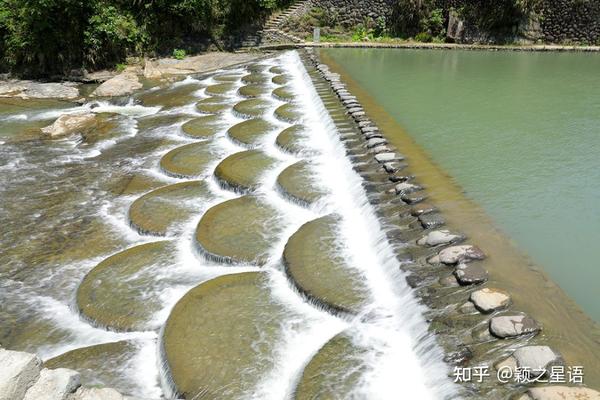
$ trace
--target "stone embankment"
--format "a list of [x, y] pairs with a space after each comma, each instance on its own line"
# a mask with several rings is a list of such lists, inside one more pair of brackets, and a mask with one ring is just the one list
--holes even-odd
[[121, 395], [118, 391], [110, 388], [87, 388], [82, 386], [80, 376], [78, 372], [66, 368], [50, 369], [44, 368], [41, 359], [34, 354], [24, 352], [12, 351], [0, 348], [0, 400], [135, 400], [134, 398]]
[[[407, 275], [407, 281], [421, 299], [430, 309], [430, 330], [436, 334], [439, 342], [447, 354], [446, 361], [459, 369], [487, 365], [490, 376], [495, 377], [498, 370], [509, 370], [513, 377], [520, 371], [527, 371], [529, 379], [536, 378], [547, 382], [552, 368], [569, 368], [558, 351], [544, 344], [544, 339], [538, 335], [544, 327], [532, 317], [511, 308], [511, 294], [502, 289], [485, 285], [488, 279], [485, 263], [486, 254], [474, 244], [465, 244], [465, 236], [444, 227], [444, 218], [435, 206], [426, 203], [427, 194], [413, 175], [403, 175], [402, 171], [407, 167], [404, 156], [386, 140], [385, 135], [366, 113], [357, 97], [350, 92], [339, 75], [320, 62], [316, 53], [309, 49], [309, 62], [329, 84], [354, 121], [362, 136], [358, 142], [354, 136], [341, 137], [357, 171], [365, 180], [365, 188], [390, 238], [392, 244], [398, 244], [397, 258], [401, 261], [401, 268]], [[465, 383], [478, 399], [488, 394], [495, 398], [515, 398], [519, 400], [587, 399], [600, 399], [600, 392], [581, 386], [547, 385], [526, 387], [521, 384], [502, 383], [491, 379], [483, 383]]]

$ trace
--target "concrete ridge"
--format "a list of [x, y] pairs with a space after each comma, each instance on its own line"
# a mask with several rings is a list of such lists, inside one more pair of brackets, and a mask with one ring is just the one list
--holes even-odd
[[453, 50], [468, 50], [491, 51], [518, 51], [541, 52], [600, 52], [600, 46], [578, 46], [556, 45], [525, 45], [521, 46], [509, 45], [489, 45], [467, 44], [445, 43], [418, 43], [414, 42], [398, 43], [347, 42], [343, 43], [332, 43], [326, 42], [318, 43], [302, 41], [303, 42], [296, 42], [280, 43], [260, 46], [259, 49], [264, 50], [276, 50], [306, 48], [378, 48], [401, 49]]

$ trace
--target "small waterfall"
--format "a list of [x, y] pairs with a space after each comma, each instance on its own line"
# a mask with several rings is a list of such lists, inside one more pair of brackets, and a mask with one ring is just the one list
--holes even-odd
[[[220, 117], [220, 128], [211, 140], [219, 154], [196, 179], [205, 182], [213, 198], [193, 203], [196, 208], [186, 220], [160, 238], [142, 235], [130, 227], [127, 209], [141, 194], [127, 194], [110, 200], [86, 198], [86, 205], [96, 207], [93, 217], [100, 219], [119, 240], [115, 251], [158, 240], [173, 240], [175, 249], [169, 269], [156, 274], [155, 279], [166, 284], [146, 289], [145, 295], [156, 297], [161, 306], [146, 323], [149, 329], [123, 333], [102, 329], [80, 315], [72, 297], [67, 302], [50, 297], [32, 296], [25, 302], [43, 308], [57, 326], [67, 331], [67, 336], [42, 349], [42, 356], [49, 358], [79, 347], [131, 339], [137, 350], [120, 372], [132, 381], [135, 395], [150, 398], [175, 398], [176, 392], [165, 361], [162, 338], [165, 322], [176, 303], [191, 289], [203, 282], [222, 275], [251, 271], [263, 271], [268, 275], [266, 291], [289, 313], [278, 323], [282, 333], [272, 348], [272, 369], [256, 383], [254, 390], [246, 395], [247, 399], [278, 400], [292, 398], [305, 367], [326, 343], [342, 332], [348, 333], [355, 345], [368, 350], [361, 354], [363, 367], [360, 380], [353, 384], [352, 398], [381, 400], [405, 397], [420, 399], [458, 399], [457, 390], [447, 377], [448, 367], [441, 361], [442, 353], [429, 333], [422, 315], [425, 310], [417, 301], [406, 283], [387, 238], [364, 191], [361, 178], [354, 172], [334, 123], [315, 89], [297, 52], [288, 52], [274, 59], [263, 61], [264, 65], [280, 64], [291, 78], [290, 87], [296, 98], [295, 105], [300, 108], [307, 135], [302, 144], [307, 150], [298, 156], [288, 153], [276, 146], [275, 139], [280, 131], [292, 125], [275, 117], [272, 112], [286, 102], [269, 94], [277, 85], [270, 82], [266, 84], [269, 110], [262, 118], [275, 128], [266, 133], [255, 147], [274, 160], [273, 167], [261, 175], [259, 185], [253, 194], [278, 212], [266, 225], [280, 224], [283, 228], [270, 245], [264, 266], [230, 265], [227, 258], [208, 257], [199, 247], [193, 232], [207, 209], [242, 195], [216, 179], [213, 172], [222, 159], [249, 148], [227, 136], [226, 130], [246, 118], [230, 110]], [[357, 315], [330, 312], [327, 307], [308, 300], [294, 285], [283, 264], [282, 255], [288, 239], [306, 223], [331, 214], [342, 217], [335, 233], [346, 265], [362, 278], [369, 293], [369, 301]], [[140, 119], [184, 114], [191, 118], [201, 116], [192, 103], [166, 110], [138, 105], [132, 100], [123, 106], [101, 101], [96, 108], [82, 107], [87, 111], [117, 113], [126, 119], [125, 135], [102, 141], [70, 158], [68, 162], [82, 163], [86, 168], [103, 167], [86, 185], [98, 185], [112, 170], [94, 159], [128, 142], [160, 139], [166, 141], [137, 159], [128, 153], [128, 169], [139, 171], [164, 185], [192, 180], [167, 174], [158, 162], [166, 153], [183, 145], [203, 141], [182, 135], [179, 131], [184, 121], [140, 131]], [[308, 161], [313, 181], [328, 194], [311, 205], [301, 204], [283, 193], [276, 180], [285, 169], [302, 160]], [[72, 267], [75, 271], [67, 285], [71, 291], [78, 281], [106, 256], [112, 254], [111, 249]], [[80, 107], [23, 115], [27, 118], [46, 120], [67, 113], [82, 111]], [[188, 78], [171, 86], [176, 87], [192, 83], [206, 85], [221, 83], [210, 76], [200, 80]], [[239, 82], [234, 85], [235, 94], [222, 95], [223, 101], [235, 103], [245, 99], [236, 92], [243, 85]], [[209, 96], [204, 89], [198, 89], [195, 101]], [[243, 74], [245, 69], [240, 68], [227, 73]], [[112, 156], [117, 160], [121, 153]]]

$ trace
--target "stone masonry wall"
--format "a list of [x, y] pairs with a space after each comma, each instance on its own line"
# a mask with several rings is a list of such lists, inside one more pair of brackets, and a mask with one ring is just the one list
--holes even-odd
[[554, 43], [571, 42], [593, 44], [600, 44], [600, 0], [543, 0], [538, 8], [537, 13], [541, 16], [540, 23], [543, 41]]
[[[528, 20], [523, 22], [521, 31], [531, 31], [533, 22], [534, 30], [538, 31], [536, 37], [527, 39], [539, 39], [544, 42], [551, 43], [573, 43], [600, 44], [600, 0], [540, 0], [533, 16]], [[385, 17], [389, 22], [395, 0], [311, 0], [312, 7], [321, 7], [336, 18], [342, 26], [354, 26], [363, 22], [368, 18], [375, 20], [380, 17]], [[447, 16], [450, 7], [459, 7], [464, 4], [471, 3], [481, 4], [479, 0], [437, 0], [436, 4], [444, 9]]]
[[331, 15], [336, 16], [336, 20], [343, 26], [347, 27], [356, 25], [362, 23], [367, 19], [377, 20], [379, 17], [390, 18], [392, 11], [392, 6], [395, 0], [312, 0], [313, 7], [319, 7], [325, 10]]

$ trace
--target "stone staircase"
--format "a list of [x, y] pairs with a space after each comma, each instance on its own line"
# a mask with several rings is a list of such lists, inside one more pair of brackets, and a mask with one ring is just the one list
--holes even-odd
[[291, 4], [288, 8], [278, 13], [271, 15], [260, 30], [255, 33], [249, 34], [244, 37], [240, 44], [240, 50], [247, 50], [258, 47], [263, 44], [288, 43], [303, 43], [303, 39], [283, 31], [281, 27], [290, 17], [308, 7], [312, 0], [297, 0]]

